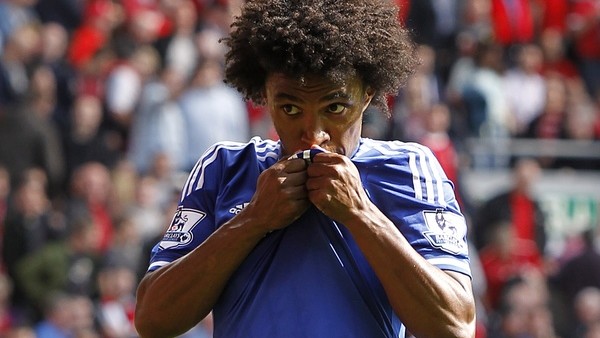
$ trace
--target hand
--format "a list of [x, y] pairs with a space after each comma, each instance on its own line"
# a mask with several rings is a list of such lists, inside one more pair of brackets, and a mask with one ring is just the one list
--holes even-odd
[[258, 226], [262, 226], [268, 232], [286, 227], [301, 216], [306, 210], [310, 204], [305, 184], [307, 179], [306, 169], [307, 165], [305, 160], [297, 158], [281, 160], [263, 172], [258, 178], [256, 191], [249, 204], [242, 213], [252, 218]]
[[358, 170], [348, 157], [334, 153], [326, 152], [315, 155], [307, 170], [308, 178], [306, 185], [308, 190], [308, 198], [316, 207], [329, 217], [344, 224], [352, 217], [368, 211], [371, 203], [363, 187]]

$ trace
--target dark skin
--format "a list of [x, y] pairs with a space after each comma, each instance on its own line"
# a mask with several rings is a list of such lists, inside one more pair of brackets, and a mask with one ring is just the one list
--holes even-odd
[[[374, 94], [356, 78], [350, 78], [343, 84], [337, 84], [318, 77], [308, 76], [302, 82], [279, 73], [268, 77], [265, 87], [266, 100], [275, 128], [280, 136], [283, 148], [283, 159], [264, 171], [258, 178], [257, 189], [248, 206], [235, 217], [221, 226], [208, 239], [189, 254], [175, 262], [145, 276], [139, 287], [136, 317], [136, 326], [142, 337], [164, 337], [183, 333], [205, 317], [212, 309], [229, 278], [255, 246], [268, 232], [286, 227], [302, 215], [312, 203], [326, 215], [347, 227], [378, 276], [395, 311], [409, 330], [418, 337], [474, 337], [475, 313], [470, 278], [462, 274], [438, 269], [429, 263], [413, 249], [397, 228], [367, 197], [362, 185], [358, 171], [349, 158], [357, 148], [360, 136], [363, 114]], [[287, 159], [292, 153], [312, 147], [324, 148], [326, 152], [318, 154], [309, 166], [303, 159]]]

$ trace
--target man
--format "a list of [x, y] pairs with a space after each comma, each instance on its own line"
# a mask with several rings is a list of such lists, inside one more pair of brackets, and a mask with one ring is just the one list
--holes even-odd
[[162, 241], [154, 249], [149, 270], [139, 287], [135, 322], [141, 337], [166, 337], [184, 333], [212, 311], [215, 337], [404, 337], [409, 332], [419, 337], [473, 337], [475, 319], [466, 241], [466, 227], [452, 191], [452, 187], [429, 150], [417, 144], [377, 141], [360, 137], [363, 113], [371, 103], [385, 111], [385, 96], [398, 90], [415, 65], [414, 51], [406, 32], [398, 26], [396, 8], [384, 0], [256, 0], [246, 2], [227, 40], [226, 80], [253, 101], [264, 103], [269, 110], [280, 141], [254, 139], [246, 144], [222, 142], [209, 149], [196, 165], [184, 187], [179, 208]]

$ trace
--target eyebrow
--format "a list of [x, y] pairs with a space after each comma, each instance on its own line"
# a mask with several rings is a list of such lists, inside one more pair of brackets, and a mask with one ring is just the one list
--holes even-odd
[[336, 99], [343, 99], [348, 100], [351, 98], [349, 94], [345, 92], [341, 91], [337, 91], [337, 92], [332, 93], [325, 96], [321, 98], [321, 101], [328, 101]]
[[276, 100], [287, 100], [296, 102], [300, 102], [301, 100], [297, 97], [293, 95], [284, 93], [278, 93], [275, 97]]
[[[321, 97], [319, 101], [329, 101], [337, 99], [343, 99], [348, 100], [351, 98], [349, 94], [343, 91], [338, 91]], [[276, 100], [287, 100], [295, 102], [301, 102], [301, 100], [297, 97], [293, 95], [285, 93], [278, 93], [275, 97]]]

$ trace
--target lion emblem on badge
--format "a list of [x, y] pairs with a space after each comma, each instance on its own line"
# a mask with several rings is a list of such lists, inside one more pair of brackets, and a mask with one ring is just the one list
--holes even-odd
[[170, 225], [164, 235], [160, 245], [163, 248], [170, 248], [183, 246], [192, 242], [194, 234], [192, 230], [196, 227], [196, 225], [205, 218], [206, 213], [199, 210], [184, 208], [181, 205], [177, 210]]

